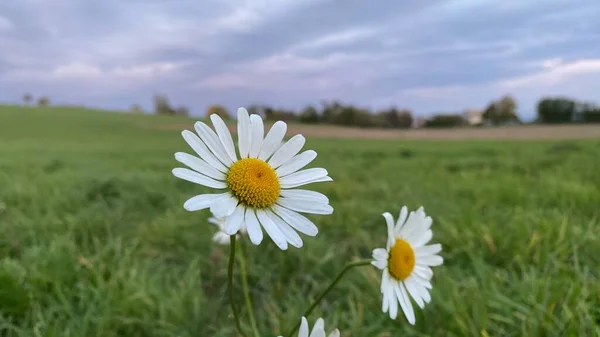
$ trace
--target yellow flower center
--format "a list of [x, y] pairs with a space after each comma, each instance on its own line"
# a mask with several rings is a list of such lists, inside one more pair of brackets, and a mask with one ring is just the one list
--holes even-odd
[[234, 163], [229, 170], [226, 180], [229, 188], [237, 199], [244, 205], [254, 208], [265, 208], [274, 204], [279, 197], [280, 189], [280, 183], [276, 172], [269, 164], [262, 160], [254, 158], [245, 158]]
[[410, 276], [414, 268], [415, 264], [415, 254], [413, 249], [410, 244], [406, 241], [402, 239], [397, 239], [393, 246], [391, 247], [389, 260], [388, 261], [388, 268], [390, 273], [395, 279], [400, 280], [404, 280]]

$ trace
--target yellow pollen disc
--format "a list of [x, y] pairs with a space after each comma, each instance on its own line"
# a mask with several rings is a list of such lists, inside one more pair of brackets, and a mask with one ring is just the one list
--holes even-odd
[[226, 180], [229, 188], [237, 199], [244, 205], [254, 208], [265, 208], [274, 204], [279, 197], [280, 189], [280, 183], [277, 175], [275, 171], [269, 164], [262, 160], [254, 158], [245, 158], [234, 163], [229, 170]]
[[415, 255], [414, 251], [411, 246], [408, 242], [402, 239], [397, 239], [393, 246], [391, 247], [390, 252], [390, 256], [388, 262], [388, 268], [390, 273], [395, 279], [400, 280], [404, 280], [410, 276], [414, 268], [415, 264]]

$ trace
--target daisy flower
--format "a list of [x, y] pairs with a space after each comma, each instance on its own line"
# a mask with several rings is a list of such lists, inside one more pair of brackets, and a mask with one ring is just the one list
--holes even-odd
[[[212, 238], [213, 242], [223, 245], [230, 245], [230, 236], [222, 230], [225, 222], [224, 218], [209, 217], [208, 222], [213, 224], [218, 227], [218, 231], [214, 234]], [[239, 234], [245, 234], [246, 232], [245, 227], [242, 227], [236, 236], [238, 239], [242, 236]]]
[[301, 135], [297, 135], [283, 143], [283, 139], [288, 127], [283, 121], [275, 122], [265, 137], [262, 117], [255, 114], [249, 116], [247, 110], [241, 107], [238, 111], [238, 154], [235, 149], [234, 142], [226, 125], [218, 115], [212, 114], [210, 118], [215, 130], [202, 122], [195, 123], [196, 134], [188, 130], [182, 131], [182, 136], [199, 157], [180, 152], [175, 154], [176, 160], [190, 168], [175, 168], [172, 172], [176, 177], [214, 189], [220, 189], [222, 193], [197, 195], [186, 201], [183, 207], [190, 212], [209, 208], [215, 217], [224, 219], [223, 231], [228, 235], [235, 235], [244, 226], [252, 243], [258, 246], [263, 240], [262, 227], [280, 249], [286, 250], [289, 244], [295, 247], [302, 247], [303, 241], [297, 232], [313, 237], [319, 232], [314, 223], [298, 212], [329, 215], [334, 211], [326, 196], [318, 192], [296, 188], [310, 183], [332, 181], [325, 169], [321, 168], [302, 169], [316, 158], [316, 151], [309, 150], [299, 153], [305, 143], [305, 138]]
[[382, 214], [386, 220], [388, 236], [386, 248], [378, 248], [373, 250], [373, 259], [372, 264], [383, 271], [381, 286], [383, 297], [382, 309], [384, 313], [389, 312], [389, 318], [396, 319], [399, 305], [410, 324], [415, 324], [415, 314], [410, 300], [410, 296], [422, 310], [431, 299], [428, 289], [432, 288], [430, 281], [433, 275], [431, 267], [441, 265], [444, 261], [438, 254], [442, 248], [440, 244], [425, 245], [432, 239], [432, 233], [430, 229], [433, 219], [425, 214], [423, 207], [409, 213], [405, 205], [401, 210], [396, 225], [391, 214], [387, 212]]
[[[300, 325], [298, 337], [325, 337], [326, 335], [324, 327], [324, 319], [320, 318], [316, 321], [313, 327], [312, 332], [309, 331], [308, 323], [305, 317], [302, 317], [301, 325]], [[339, 337], [340, 333], [338, 329], [334, 329], [327, 337]], [[281, 337], [283, 336], [278, 336]]]

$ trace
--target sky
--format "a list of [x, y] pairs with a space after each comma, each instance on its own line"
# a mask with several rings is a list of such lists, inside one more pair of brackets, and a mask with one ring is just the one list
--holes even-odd
[[335, 99], [374, 110], [394, 106], [411, 109], [417, 116], [462, 111], [468, 108], [484, 108], [490, 101], [509, 94], [516, 98], [520, 116], [525, 119], [533, 118], [537, 101], [543, 96], [566, 96], [600, 103], [600, 0], [430, 0], [424, 1], [298, 0], [8, 0], [0, 2], [0, 102], [19, 102], [25, 93], [49, 96], [53, 102], [116, 109], [128, 109], [133, 103], [151, 109], [153, 94], [166, 94], [173, 105], [187, 105], [194, 115], [202, 116], [210, 104], [221, 104], [233, 110], [251, 104], [266, 104], [276, 107], [294, 109]]

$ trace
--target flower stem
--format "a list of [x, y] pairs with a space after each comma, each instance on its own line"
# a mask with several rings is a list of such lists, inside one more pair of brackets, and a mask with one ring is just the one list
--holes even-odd
[[[328, 292], [332, 290], [339, 281], [347, 271], [355, 267], [364, 266], [370, 264], [372, 260], [368, 259], [364, 259], [366, 260], [361, 260], [347, 264], [329, 286], [321, 293], [317, 299], [309, 308], [304, 314], [303, 317], [308, 317], [309, 315], [328, 293]], [[294, 327], [287, 335], [287, 337], [290, 337], [296, 332], [300, 325], [299, 321]]]
[[241, 328], [238, 314], [235, 308], [233, 294], [233, 270], [235, 258], [236, 236], [235, 234], [230, 236], [230, 253], [228, 271], [228, 287], [229, 299], [237, 330], [242, 336], [247, 337]]
[[251, 324], [253, 333], [255, 337], [260, 337], [257, 326], [254, 314], [251, 300], [248, 286], [246, 268], [245, 260], [244, 255], [244, 250], [242, 245], [240, 245], [240, 251], [238, 255], [238, 260], [240, 267], [240, 271], [242, 278], [242, 283], [246, 305], [248, 312], [249, 317]]

